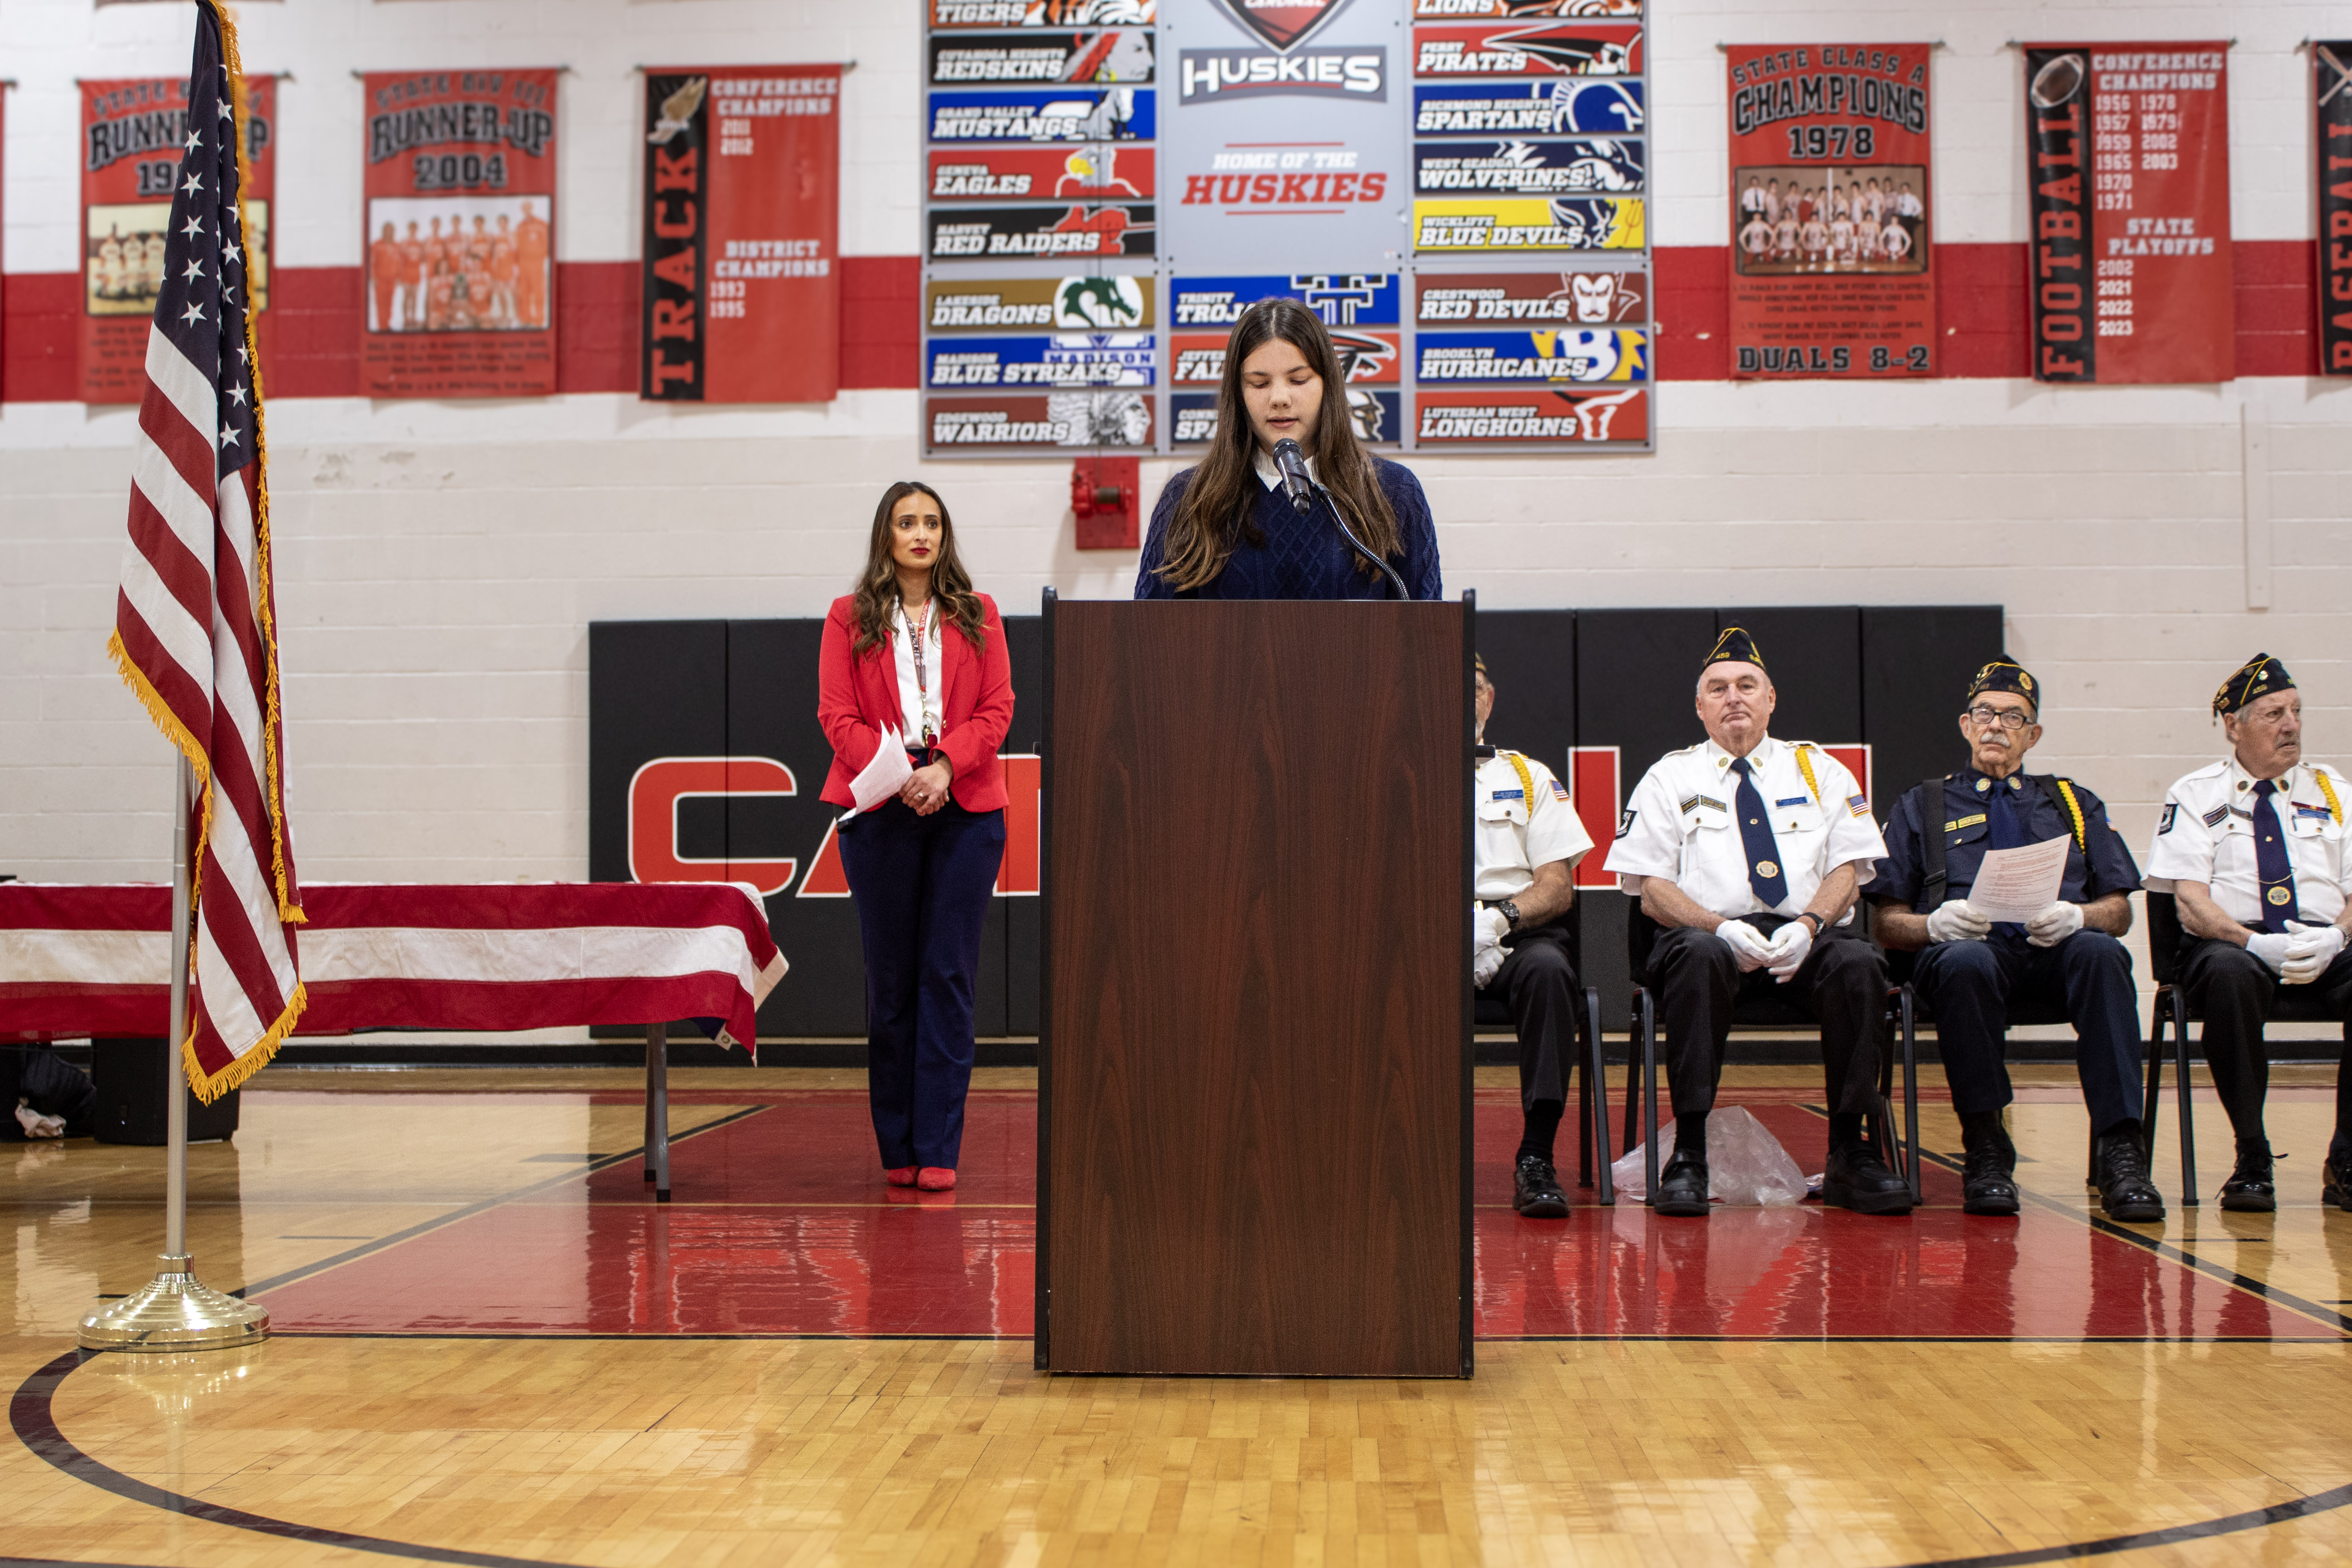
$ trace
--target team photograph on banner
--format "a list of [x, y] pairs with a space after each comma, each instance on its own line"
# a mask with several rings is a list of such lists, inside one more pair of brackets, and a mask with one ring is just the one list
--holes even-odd
[[2330, 376], [2352, 376], [2352, 39], [2314, 42], [2311, 46], [2314, 65], [2316, 120], [2315, 157], [2318, 340], [2320, 374]]
[[557, 69], [497, 69], [365, 74], [363, 219], [366, 288], [360, 355], [362, 389], [369, 396], [453, 398], [551, 395], [556, 389], [554, 210], [557, 167]]

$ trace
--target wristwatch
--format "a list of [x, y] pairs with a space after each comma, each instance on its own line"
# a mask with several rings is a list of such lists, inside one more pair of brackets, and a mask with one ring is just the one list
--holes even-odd
[[1515, 901], [1507, 899], [1496, 902], [1491, 907], [1502, 914], [1507, 922], [1507, 928], [1516, 932], [1521, 922], [1520, 913]]
[[1796, 917], [1801, 920], [1809, 920], [1812, 922], [1812, 935], [1817, 938], [1824, 928], [1825, 924], [1821, 916], [1811, 911], [1803, 911]]

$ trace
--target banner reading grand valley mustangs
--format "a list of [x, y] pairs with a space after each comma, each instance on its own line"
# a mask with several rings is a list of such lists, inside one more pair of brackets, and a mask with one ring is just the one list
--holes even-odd
[[830, 402], [839, 384], [838, 167], [840, 68], [835, 65], [647, 70], [646, 76], [640, 394], [650, 401]]
[[2323, 375], [2352, 375], [2352, 39], [2312, 44], [2315, 73], [2318, 279], [2320, 370]]
[[362, 389], [372, 397], [547, 396], [556, 387], [553, 198], [556, 186], [556, 69], [366, 73], [363, 207], [366, 283], [361, 349]]
[[2028, 179], [2032, 214], [2032, 374], [2058, 382], [2216, 382], [2235, 377], [2235, 320], [2228, 183], [2227, 43], [2030, 45], [2025, 48]]
[[[191, 134], [215, 135], [212, 122], [191, 126], [184, 78], [88, 81], [81, 83], [81, 271], [79, 397], [91, 403], [137, 402], [142, 395], [147, 343], [163, 276], [165, 238], [178, 168]], [[274, 78], [247, 75], [248, 129], [243, 191], [247, 226], [257, 253], [247, 263], [257, 331], [265, 328], [274, 190]]]
[[1729, 99], [1730, 228], [1729, 327], [1735, 379], [1911, 377], [1933, 374], [1936, 318], [1930, 231], [1930, 45], [1839, 44], [1792, 47], [1734, 46], [1727, 49]]

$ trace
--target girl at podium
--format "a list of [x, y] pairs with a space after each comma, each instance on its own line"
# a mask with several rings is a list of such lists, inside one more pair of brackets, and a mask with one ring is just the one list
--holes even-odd
[[858, 916], [866, 977], [870, 1110], [886, 1178], [891, 1186], [953, 1189], [974, 1048], [974, 989], [982, 931], [1003, 854], [1006, 793], [999, 754], [1014, 706], [1003, 630], [994, 601], [972, 591], [944, 503], [928, 485], [901, 481], [887, 488], [874, 515], [867, 561], [854, 591], [833, 602], [821, 645], [819, 720], [835, 754], [821, 799], [851, 810], [836, 830], [841, 859]]
[[[1317, 312], [1294, 298], [1271, 298], [1245, 309], [1233, 330], [1224, 357], [1215, 434], [1202, 463], [1174, 475], [1158, 500], [1143, 550], [1135, 594], [1138, 599], [1438, 599], [1439, 559], [1430, 509], [1412, 472], [1366, 450], [1330, 335]], [[1362, 411], [1376, 425], [1381, 405], [1368, 400]]]

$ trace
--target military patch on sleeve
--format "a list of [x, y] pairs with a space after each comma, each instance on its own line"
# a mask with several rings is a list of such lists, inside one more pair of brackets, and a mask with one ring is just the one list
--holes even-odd
[[2229, 815], [2230, 808], [2224, 803], [2202, 814], [2201, 820], [2209, 828], [2220, 825]]
[[2178, 802], [2168, 801], [2164, 804], [2158, 830], [2159, 836], [2170, 832], [2174, 826], [2178, 810]]
[[1851, 815], [1855, 818], [1864, 818], [1868, 816], [1870, 809], [1866, 796], [1860, 794], [1848, 797], [1847, 803]]
[[1549, 781], [1551, 793], [1556, 800], [1564, 803], [1570, 800], [1570, 793], [1564, 784], [1557, 779], [1553, 779]]
[[1622, 812], [1616, 836], [1621, 839], [1630, 836], [1637, 813], [1634, 809], [1628, 808]]

